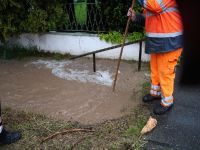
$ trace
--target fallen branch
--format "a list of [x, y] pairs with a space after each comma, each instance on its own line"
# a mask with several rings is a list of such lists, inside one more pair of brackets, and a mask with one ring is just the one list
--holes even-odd
[[59, 135], [63, 135], [68, 133], [79, 132], [94, 132], [94, 130], [88, 129], [69, 129], [71, 130], [60, 131], [62, 132], [57, 132], [51, 135], [50, 135], [42, 140], [41, 143], [42, 143], [48, 140], [52, 139], [57, 136]]

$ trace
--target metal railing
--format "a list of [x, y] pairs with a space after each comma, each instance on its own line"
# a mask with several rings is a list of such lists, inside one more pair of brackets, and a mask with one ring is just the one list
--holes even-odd
[[[90, 32], [95, 33], [104, 32], [108, 31], [107, 26], [108, 28], [108, 24], [105, 23], [103, 19], [103, 16], [101, 10], [96, 3], [90, 3], [80, 2], [78, 3], [70, 3], [66, 4], [65, 9], [69, 22], [67, 26], [66, 27], [62, 29], [62, 31], [75, 32]], [[93, 71], [96, 72], [96, 54], [102, 52], [110, 50], [121, 47], [122, 45], [120, 44], [115, 46], [114, 46], [97, 50], [87, 53], [82, 54], [71, 58], [72, 60], [83, 57], [88, 55], [92, 55], [93, 57]], [[139, 43], [139, 47], [138, 66], [138, 71], [142, 70], [141, 69], [142, 46], [142, 42], [146, 39], [140, 39], [142, 40], [137, 40], [137, 41], [125, 43], [124, 47], [125, 46], [140, 42]]]
[[[96, 72], [96, 53], [98, 53], [110, 50], [121, 47], [123, 45], [121, 44], [114, 46], [106, 48], [105, 48], [98, 50], [86, 53], [76, 56], [69, 58], [72, 60], [83, 57], [89, 55], [93, 55], [93, 71]], [[125, 43], [124, 46], [125, 46], [137, 43], [139, 42], [139, 48], [138, 63], [138, 71], [142, 70], [141, 69], [141, 64], [142, 60], [141, 62], [142, 52], [142, 42], [146, 40], [144, 39], [140, 40], [139, 40], [132, 42]]]

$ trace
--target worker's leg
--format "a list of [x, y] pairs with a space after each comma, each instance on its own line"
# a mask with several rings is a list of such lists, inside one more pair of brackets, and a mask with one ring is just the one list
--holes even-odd
[[151, 75], [151, 85], [150, 94], [148, 94], [143, 97], [143, 101], [146, 102], [152, 101], [156, 99], [160, 99], [161, 93], [159, 81], [158, 72], [157, 58], [157, 54], [152, 54], [150, 55], [150, 59]]
[[166, 111], [173, 105], [174, 98], [173, 97], [174, 86], [175, 72], [175, 67], [180, 56], [182, 51], [182, 49], [177, 49], [177, 50], [170, 52], [165, 53], [161, 53], [157, 55], [158, 69], [159, 75], [159, 79], [162, 93], [161, 106], [167, 108]]
[[150, 66], [151, 68], [151, 87], [150, 94], [153, 96], [160, 96], [161, 94], [160, 90], [160, 86], [158, 72], [157, 56], [157, 54], [151, 54]]

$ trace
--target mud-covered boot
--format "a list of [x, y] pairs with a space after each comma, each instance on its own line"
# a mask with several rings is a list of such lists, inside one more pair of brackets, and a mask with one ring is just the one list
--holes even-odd
[[0, 143], [3, 144], [9, 144], [13, 143], [17, 141], [21, 138], [21, 134], [18, 132], [8, 132], [3, 128], [1, 133], [0, 134]]
[[153, 96], [150, 94], [148, 94], [143, 97], [143, 102], [152, 102], [152, 101], [161, 99], [161, 96]]

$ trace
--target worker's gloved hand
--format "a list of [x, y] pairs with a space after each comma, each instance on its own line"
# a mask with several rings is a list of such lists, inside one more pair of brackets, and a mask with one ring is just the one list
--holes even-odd
[[136, 15], [135, 11], [131, 8], [130, 7], [127, 13], [127, 16], [131, 18], [132, 22], [133, 21], [136, 19]]

